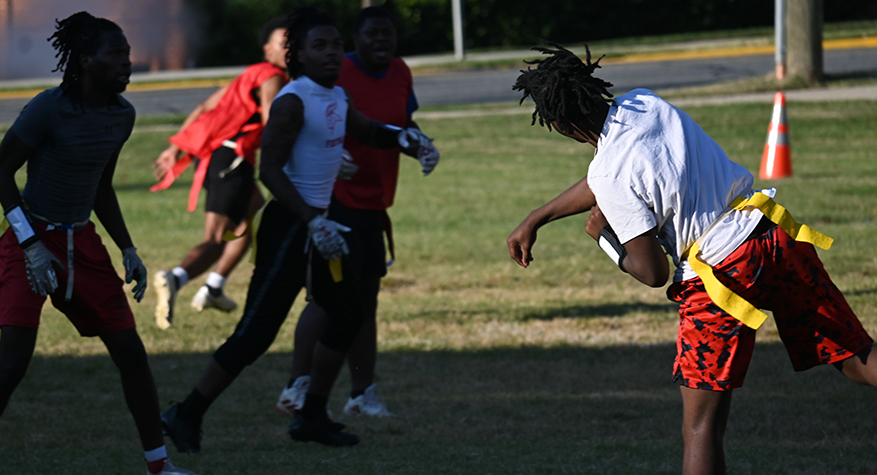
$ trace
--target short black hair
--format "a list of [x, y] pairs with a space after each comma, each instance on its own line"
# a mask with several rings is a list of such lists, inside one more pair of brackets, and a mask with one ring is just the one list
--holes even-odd
[[298, 50], [303, 49], [303, 43], [309, 31], [316, 27], [325, 26], [329, 26], [338, 28], [332, 16], [313, 7], [309, 6], [296, 8], [289, 16], [286, 23], [287, 33], [286, 45], [288, 49], [286, 57], [287, 69], [291, 77], [295, 78], [301, 75], [302, 71], [302, 65], [298, 62], [297, 55]]
[[396, 25], [393, 17], [388, 10], [380, 6], [371, 6], [360, 10], [355, 19], [354, 26], [354, 33], [358, 34], [368, 19], [375, 18], [386, 18]]
[[543, 40], [543, 44], [556, 48], [535, 47], [531, 48], [551, 57], [524, 62], [537, 65], [537, 69], [522, 70], [512, 89], [524, 92], [519, 105], [529, 96], [536, 102], [531, 124], [535, 124], [537, 117], [541, 126], [546, 126], [550, 131], [553, 124], [563, 132], [571, 132], [574, 125], [582, 130], [598, 124], [593, 124], [588, 115], [605, 103], [612, 103], [612, 94], [608, 92], [611, 83], [592, 76], [593, 71], [600, 67], [599, 62], [602, 57], [592, 64], [590, 50], [585, 43], [586, 58], [584, 62], [573, 53], [558, 44]]
[[78, 86], [82, 73], [82, 69], [77, 57], [83, 54], [91, 56], [96, 53], [101, 45], [101, 37], [104, 32], [122, 32], [121, 28], [115, 23], [103, 18], [97, 18], [85, 11], [81, 11], [61, 20], [56, 20], [56, 32], [47, 39], [57, 51], [55, 57], [60, 57], [57, 67], [51, 72], [60, 71], [64, 73], [61, 85], [63, 92], [76, 95], [80, 92]]
[[269, 42], [274, 31], [278, 29], [285, 29], [288, 17], [284, 15], [277, 16], [267, 21], [261, 28], [259, 34], [259, 45], [264, 46]]

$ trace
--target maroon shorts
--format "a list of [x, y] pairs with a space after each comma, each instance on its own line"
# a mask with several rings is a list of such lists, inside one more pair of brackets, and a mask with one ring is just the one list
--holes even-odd
[[[53, 305], [67, 316], [82, 336], [96, 336], [103, 332], [112, 332], [135, 328], [135, 322], [123, 288], [123, 282], [114, 269], [110, 257], [95, 230], [94, 224], [90, 222], [83, 228], [74, 232], [74, 280], [71, 301], [65, 301], [67, 282], [67, 232], [60, 230], [46, 231], [45, 223], [35, 222], [34, 226], [44, 245], [65, 265], [65, 270], [56, 269], [59, 286], [51, 296]], [[10, 228], [0, 239], [0, 324], [31, 328], [39, 328], [41, 310], [46, 298], [35, 293], [31, 288], [27, 278], [24, 254]]]
[[[869, 347], [873, 341], [866, 332], [840, 292], [830, 279], [811, 244], [796, 241], [780, 228], [772, 225], [766, 232], [745, 242], [714, 269], [716, 277], [726, 286], [758, 308], [772, 310], [778, 330], [795, 370], [802, 371], [818, 365], [842, 361]], [[685, 387], [710, 390], [728, 390], [742, 386], [751, 358], [755, 341], [755, 332], [715, 305], [706, 293], [700, 277], [672, 284], [668, 290], [668, 298], [680, 303], [680, 324], [677, 340], [677, 355], [674, 365], [674, 381]]]

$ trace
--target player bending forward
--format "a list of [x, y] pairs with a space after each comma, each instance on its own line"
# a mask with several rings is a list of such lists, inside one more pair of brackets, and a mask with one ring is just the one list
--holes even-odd
[[766, 317], [758, 308], [771, 309], [796, 372], [822, 364], [833, 364], [846, 376], [858, 383], [877, 385], [877, 352], [872, 352], [873, 342], [823, 268], [812, 244], [827, 248], [832, 240], [797, 222], [772, 199], [774, 190], [752, 191], [753, 177], [745, 168], [729, 160], [721, 148], [691, 118], [650, 91], [638, 88], [612, 101], [608, 82], [591, 76], [599, 63], [584, 62], [559, 45], [548, 43], [556, 49], [535, 48], [550, 57], [532, 62], [538, 67], [522, 71], [514, 87], [536, 103], [533, 119], [577, 141], [593, 145], [597, 150], [586, 177], [553, 200], [532, 212], [506, 240], [512, 258], [523, 267], [529, 266], [538, 228], [551, 221], [591, 210], [585, 229], [626, 273], [650, 287], [662, 287], [668, 278], [667, 252], [677, 267], [667, 296], [680, 304], [680, 320], [673, 376], [681, 388], [683, 407], [684, 474], [725, 474], [723, 440], [733, 389], [741, 386], [752, 355], [756, 330]]

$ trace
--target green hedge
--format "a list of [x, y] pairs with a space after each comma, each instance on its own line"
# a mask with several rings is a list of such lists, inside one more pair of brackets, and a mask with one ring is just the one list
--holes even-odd
[[[618, 0], [611, 1], [574, 0], [463, 0], [466, 48], [483, 48], [534, 45], [541, 37], [563, 43], [570, 43], [628, 37], [769, 26], [773, 24], [774, 2], [769, 0]], [[257, 38], [259, 27], [268, 18], [289, 12], [303, 2], [294, 0], [187, 0], [199, 18], [201, 30], [198, 66], [240, 65], [259, 61], [261, 54]], [[398, 18], [399, 36], [399, 56], [453, 51], [451, 0], [388, 0], [383, 4]], [[825, 22], [851, 21], [877, 18], [877, 0], [824, 0]], [[316, 0], [311, 4], [334, 15], [350, 50], [353, 20], [361, 5], [360, 0]]]

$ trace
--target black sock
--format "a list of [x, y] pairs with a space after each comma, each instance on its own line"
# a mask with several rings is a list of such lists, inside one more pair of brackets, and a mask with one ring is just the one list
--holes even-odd
[[193, 389], [189, 395], [180, 405], [177, 411], [177, 416], [181, 419], [193, 421], [200, 420], [209, 408], [213, 401], [200, 393], [197, 389]]
[[363, 389], [361, 390], [352, 390], [350, 394], [351, 399], [354, 399], [359, 396], [364, 394], [365, 392], [365, 390]]
[[223, 289], [221, 288], [217, 288], [206, 285], [207, 288], [210, 295], [214, 297], [218, 297], [222, 295], [223, 293]]
[[301, 411], [302, 415], [307, 419], [313, 419], [326, 418], [327, 411], [326, 411], [328, 400], [328, 396], [323, 396], [307, 393], [304, 405]]
[[174, 280], [175, 286], [179, 291], [180, 288], [180, 280], [178, 276], [174, 274], [171, 274]]

